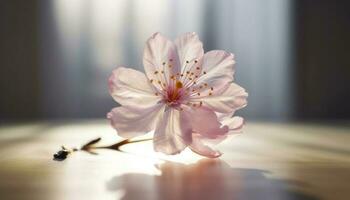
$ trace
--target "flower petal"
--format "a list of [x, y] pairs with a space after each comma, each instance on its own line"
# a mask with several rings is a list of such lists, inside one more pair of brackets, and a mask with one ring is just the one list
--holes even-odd
[[179, 72], [180, 72], [180, 66], [178, 62], [178, 57], [174, 43], [159, 33], [155, 33], [146, 43], [146, 46], [144, 50], [143, 59], [143, 63], [148, 79], [158, 80], [163, 83], [167, 83], [170, 76]]
[[226, 113], [215, 112], [217, 116], [219, 121], [221, 122], [226, 119], [229, 118], [231, 118], [233, 116], [234, 112]]
[[226, 126], [222, 126], [222, 125], [218, 120], [217, 116], [214, 111], [208, 108], [202, 106], [200, 107], [194, 108], [190, 108], [191, 118], [192, 131], [198, 133], [204, 137], [213, 139], [221, 136], [226, 134], [228, 131], [228, 127]]
[[154, 150], [160, 152], [167, 154], [175, 154], [179, 153], [189, 145], [192, 141], [192, 133], [191, 126], [189, 121], [188, 116], [185, 112], [176, 110], [177, 109], [169, 108], [165, 112], [163, 118], [159, 122], [156, 128], [154, 135], [153, 142], [154, 146]]
[[218, 50], [214, 50], [208, 52], [204, 54], [202, 62], [202, 73], [203, 73], [197, 81], [198, 84], [202, 84], [207, 83], [210, 87], [208, 88], [212, 87], [216, 90], [219, 90], [224, 87], [228, 84], [233, 81], [234, 69], [233, 67], [235, 62], [233, 54], [224, 51]]
[[203, 104], [217, 112], [224, 113], [230, 113], [242, 108], [246, 106], [247, 104], [247, 100], [248, 94], [243, 88], [238, 85], [234, 83], [231, 83], [220, 95], [216, 95], [206, 96], [199, 98], [192, 98], [191, 101], [194, 102], [198, 102], [202, 100]]
[[122, 105], [143, 107], [147, 107], [154, 104], [161, 99], [160, 97], [155, 95], [156, 91], [150, 83], [144, 74], [138, 71], [124, 67], [120, 67], [113, 71], [108, 81], [109, 85], [109, 91], [111, 95], [118, 103]]
[[192, 136], [193, 140], [191, 146], [190, 144], [190, 149], [194, 152], [203, 156], [211, 158], [216, 158], [222, 155], [223, 154], [219, 151], [213, 149], [205, 143], [205, 140], [203, 140], [203, 136], [202, 136], [198, 134], [194, 133]]
[[229, 130], [229, 132], [230, 134], [235, 133], [240, 133], [243, 127], [244, 123], [244, 119], [241, 117], [236, 116], [234, 117], [229, 117], [225, 118], [220, 122], [224, 125], [228, 126]]
[[241, 117], [231, 117], [232, 115], [232, 113], [228, 114], [218, 113], [216, 113], [220, 122], [223, 124], [221, 125], [227, 126], [229, 130], [228, 131], [226, 134], [222, 135], [219, 136], [213, 139], [211, 138], [206, 138], [202, 136], [200, 138], [203, 144], [204, 143], [210, 145], [216, 145], [220, 143], [224, 140], [229, 136], [235, 135], [241, 133], [242, 133], [242, 129], [244, 124], [244, 119]]
[[202, 42], [200, 41], [198, 36], [196, 33], [192, 32], [190, 33], [186, 33], [177, 38], [174, 43], [175, 43], [177, 49], [177, 53], [179, 57], [179, 63], [182, 67], [186, 66], [186, 61], [193, 62], [197, 59], [201, 59], [204, 53], [203, 46]]
[[123, 106], [114, 108], [107, 114], [107, 118], [109, 119], [111, 124], [117, 131], [118, 135], [124, 138], [130, 138], [142, 135], [147, 133], [150, 131], [154, 130], [157, 123], [163, 114], [165, 105], [160, 104], [156, 104], [156, 105], [146, 108], [129, 107]]

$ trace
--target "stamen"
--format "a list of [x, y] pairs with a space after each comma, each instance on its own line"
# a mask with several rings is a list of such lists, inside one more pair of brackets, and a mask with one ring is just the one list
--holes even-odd
[[187, 59], [186, 63], [188, 64], [189, 62]]
[[162, 65], [165, 65], [166, 63], [167, 62], [163, 62]]
[[182, 82], [178, 81], [176, 83], [176, 88], [178, 88], [178, 89], [183, 87], [183, 86]]
[[155, 70], [154, 74], [158, 74], [160, 72], [156, 71]]
[[198, 96], [200, 96], [200, 93], [197, 93]]
[[208, 72], [204, 71], [203, 70], [203, 74], [206, 74]]

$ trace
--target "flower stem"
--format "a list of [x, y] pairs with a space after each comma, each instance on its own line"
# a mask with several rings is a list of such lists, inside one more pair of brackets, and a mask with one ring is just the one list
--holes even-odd
[[73, 148], [69, 149], [64, 146], [61, 146], [61, 150], [60, 150], [56, 153], [53, 156], [55, 161], [61, 161], [66, 159], [68, 155], [76, 151], [85, 151], [93, 154], [97, 154], [92, 152], [93, 149], [107, 149], [116, 150], [122, 152], [121, 147], [127, 144], [136, 143], [152, 140], [151, 138], [145, 139], [134, 140], [126, 139], [111, 145], [105, 146], [95, 146], [101, 139], [102, 138], [97, 138], [93, 140], [92, 140], [85, 144], [79, 149], [77, 148]]

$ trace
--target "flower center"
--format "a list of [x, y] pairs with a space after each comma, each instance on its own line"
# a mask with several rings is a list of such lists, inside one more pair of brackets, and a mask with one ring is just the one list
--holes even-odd
[[181, 104], [185, 104], [189, 106], [197, 107], [202, 106], [201, 98], [212, 95], [214, 88], [210, 86], [206, 83], [200, 80], [201, 77], [206, 75], [208, 73], [202, 69], [199, 63], [196, 59], [190, 61], [186, 61], [185, 66], [181, 67], [181, 72], [172, 72], [173, 64], [173, 60], [169, 58], [169, 62], [165, 61], [154, 71], [149, 80], [156, 90], [155, 95], [161, 95], [163, 98], [163, 102], [169, 106], [176, 107], [180, 106]]
[[183, 89], [183, 85], [181, 81], [177, 81], [175, 84], [175, 87], [169, 86], [168, 85], [168, 89], [166, 91], [166, 95], [164, 97], [165, 102], [169, 105], [173, 106], [177, 106], [181, 104], [182, 101], [184, 96]]

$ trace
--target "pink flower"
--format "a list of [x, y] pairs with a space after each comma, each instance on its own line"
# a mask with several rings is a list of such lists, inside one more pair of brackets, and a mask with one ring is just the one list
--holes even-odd
[[246, 99], [248, 95], [243, 88], [233, 82], [234, 70], [233, 66], [235, 62], [233, 54], [218, 50], [210, 51], [204, 54], [201, 41], [195, 33], [186, 33], [173, 42], [156, 32], [147, 42], [144, 51], [143, 62], [146, 75], [138, 71], [129, 68], [119, 67], [113, 72], [109, 79], [109, 90], [111, 95], [121, 106], [113, 109], [106, 116], [121, 137], [130, 138], [142, 135], [154, 130], [154, 136], [153, 140], [154, 150], [167, 154], [176, 154], [188, 147], [194, 152], [207, 157], [217, 157], [221, 155], [219, 151], [212, 149], [210, 145], [219, 143], [229, 135], [241, 132], [244, 122], [242, 117], [231, 117], [235, 111], [247, 105]]

